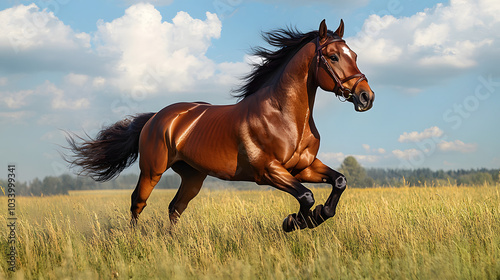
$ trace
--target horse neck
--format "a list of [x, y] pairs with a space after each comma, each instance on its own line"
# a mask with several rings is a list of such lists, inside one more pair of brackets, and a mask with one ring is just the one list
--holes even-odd
[[278, 79], [273, 92], [268, 96], [280, 107], [284, 114], [292, 114], [299, 118], [303, 117], [305, 114], [311, 116], [314, 104], [316, 94], [317, 86], [313, 73], [311, 69], [312, 61], [315, 57], [315, 44], [311, 42], [302, 47], [290, 60], [285, 67]]

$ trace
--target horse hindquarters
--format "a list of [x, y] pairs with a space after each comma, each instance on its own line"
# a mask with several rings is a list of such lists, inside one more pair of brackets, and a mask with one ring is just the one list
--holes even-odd
[[139, 215], [143, 210], [152, 191], [161, 178], [162, 174], [173, 165], [178, 166], [173, 170], [181, 175], [183, 182], [176, 197], [179, 200], [177, 212], [180, 213], [185, 209], [184, 203], [187, 207], [187, 202], [199, 192], [197, 190], [193, 196], [193, 191], [187, 190], [188, 186], [194, 186], [199, 190], [206, 175], [202, 176], [192, 176], [203, 179], [193, 181], [191, 178], [187, 179], [187, 175], [183, 175], [183, 170], [191, 170], [185, 174], [193, 175], [196, 170], [186, 164], [187, 168], [180, 165], [179, 151], [177, 149], [175, 135], [177, 131], [182, 130], [186, 123], [182, 121], [189, 111], [201, 104], [197, 103], [178, 103], [166, 107], [156, 114], [144, 127], [141, 133], [139, 144], [139, 164], [141, 172], [139, 180], [131, 198], [131, 203], [132, 223], [135, 224]]
[[132, 224], [135, 224], [140, 214], [146, 205], [146, 202], [154, 188], [161, 178], [162, 174], [169, 168], [168, 149], [166, 145], [164, 131], [159, 124], [160, 120], [158, 116], [160, 112], [145, 125], [141, 133], [139, 141], [139, 166], [141, 171], [137, 185], [131, 197], [131, 204]]

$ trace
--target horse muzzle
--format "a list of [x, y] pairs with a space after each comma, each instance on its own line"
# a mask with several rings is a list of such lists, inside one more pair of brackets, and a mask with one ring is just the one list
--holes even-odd
[[373, 105], [374, 97], [374, 93], [370, 91], [370, 92], [362, 90], [359, 94], [355, 94], [351, 95], [352, 100], [350, 100], [354, 105], [355, 110], [359, 112], [363, 112], [369, 110]]

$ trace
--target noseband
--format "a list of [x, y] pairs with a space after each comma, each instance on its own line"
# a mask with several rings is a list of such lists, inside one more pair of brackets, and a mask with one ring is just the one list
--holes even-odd
[[[362, 81], [367, 79], [364, 74], [360, 73], [355, 74], [341, 79], [333, 69], [324, 56], [322, 52], [323, 48], [332, 43], [337, 42], [346, 42], [339, 38], [335, 39], [331, 39], [324, 43], [320, 45], [319, 41], [319, 37], [317, 37], [316, 46], [317, 46], [316, 51], [316, 81], [318, 75], [320, 59], [324, 63], [330, 75], [334, 78], [335, 82], [335, 86], [332, 91], [338, 96], [341, 101], [345, 101], [353, 96], [357, 85]], [[356, 78], [358, 78], [355, 83], [351, 89], [345, 87], [343, 84], [350, 80]], [[341, 99], [343, 96], [344, 100]], [[347, 97], [344, 96], [347, 94]]]

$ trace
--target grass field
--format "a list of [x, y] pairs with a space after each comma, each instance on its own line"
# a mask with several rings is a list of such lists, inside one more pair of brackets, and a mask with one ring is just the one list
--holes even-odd
[[[275, 190], [243, 191], [203, 191], [189, 206], [176, 228], [169, 230], [167, 206], [175, 191], [155, 190], [141, 218], [139, 227], [134, 230], [129, 228], [129, 200], [131, 191], [74, 192], [70, 196], [38, 197], [18, 197], [16, 209], [18, 214], [17, 237], [17, 272], [11, 274], [7, 269], [7, 197], [0, 198], [0, 236], [1, 240], [0, 279], [131, 279], [348, 279], [500, 279], [500, 186], [450, 187], [435, 188], [397, 188], [347, 189], [340, 202], [336, 216], [314, 230], [306, 230], [286, 234], [281, 231], [281, 222], [286, 215], [297, 210], [298, 205], [291, 196]], [[331, 189], [313, 189], [317, 202], [323, 203]]]

